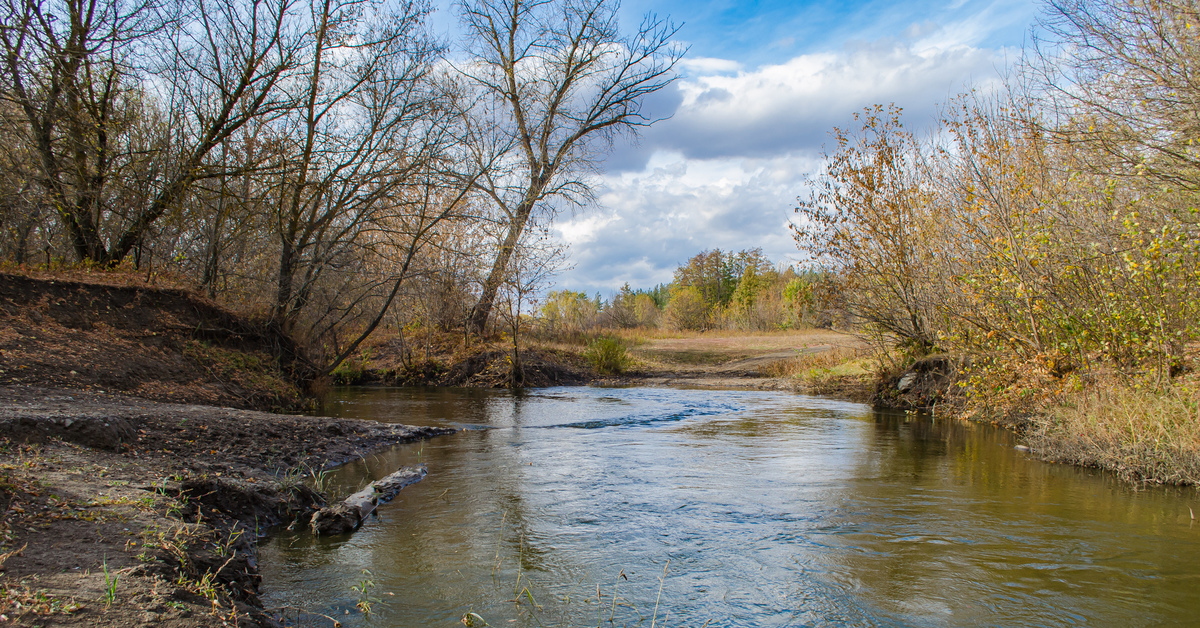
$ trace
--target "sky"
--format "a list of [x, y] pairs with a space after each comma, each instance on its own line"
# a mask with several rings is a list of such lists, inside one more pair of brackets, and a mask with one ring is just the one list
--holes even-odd
[[597, 203], [560, 216], [553, 222], [552, 235], [569, 246], [567, 266], [555, 275], [551, 289], [570, 289], [609, 296], [626, 283], [637, 289], [671, 281], [674, 268], [705, 249], [733, 251], [758, 247], [778, 263], [801, 261], [788, 227], [798, 196], [806, 194], [805, 178], [819, 171], [833, 126], [851, 127], [854, 112], [876, 103], [894, 102], [905, 109], [905, 122], [915, 129], [934, 121], [938, 105], [969, 86], [997, 81], [1004, 68], [1018, 58], [1040, 6], [1032, 0], [870, 1], [844, 2], [796, 1], [737, 2], [730, 0], [624, 0], [620, 14], [625, 32], [633, 32], [648, 12], [681, 25], [676, 39], [689, 48], [679, 65], [680, 78], [648, 103], [654, 115], [668, 118], [645, 130], [635, 142], [620, 142], [607, 157], [596, 183]]

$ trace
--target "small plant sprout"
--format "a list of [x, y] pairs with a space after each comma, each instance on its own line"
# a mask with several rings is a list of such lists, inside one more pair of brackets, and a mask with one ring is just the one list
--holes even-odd
[[331, 471], [323, 468], [311, 470], [310, 473], [313, 479], [313, 489], [320, 493], [324, 494], [329, 487], [331, 478]]
[[356, 584], [351, 587], [357, 594], [359, 599], [356, 603], [356, 607], [367, 616], [370, 616], [372, 612], [372, 607], [378, 600], [370, 595], [376, 585], [371, 578], [372, 574], [368, 569], [362, 569], [362, 579]]
[[102, 564], [102, 568], [105, 581], [104, 598], [105, 606], [110, 607], [116, 602], [116, 589], [119, 578], [119, 572], [110, 572], [105, 558]]

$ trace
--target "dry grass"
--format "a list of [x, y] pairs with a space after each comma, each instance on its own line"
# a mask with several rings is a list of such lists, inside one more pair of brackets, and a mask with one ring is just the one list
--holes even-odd
[[1139, 383], [1108, 382], [1092, 385], [1067, 395], [1065, 401], [1051, 410], [1048, 416], [1035, 420], [1029, 434], [1030, 445], [1044, 457], [1052, 460], [1108, 469], [1128, 480], [1143, 482], [1200, 485], [1200, 381], [1173, 384], [1160, 390]]
[[765, 367], [764, 372], [767, 376], [802, 379], [825, 379], [837, 376], [867, 375], [873, 372], [873, 356], [869, 348], [861, 346], [836, 346], [828, 350], [802, 354], [796, 357], [773, 362]]

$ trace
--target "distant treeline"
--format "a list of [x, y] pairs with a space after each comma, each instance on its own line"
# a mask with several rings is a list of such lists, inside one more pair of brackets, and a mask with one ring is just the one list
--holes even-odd
[[646, 289], [633, 289], [627, 284], [609, 299], [570, 290], [550, 291], [538, 313], [547, 330], [557, 333], [578, 333], [607, 328], [660, 328], [695, 331], [710, 329], [781, 330], [830, 325], [833, 321], [835, 299], [834, 284], [828, 274], [819, 270], [798, 270], [791, 266], [781, 269], [769, 261], [759, 248], [724, 253], [718, 249], [701, 252], [675, 270], [673, 281]]

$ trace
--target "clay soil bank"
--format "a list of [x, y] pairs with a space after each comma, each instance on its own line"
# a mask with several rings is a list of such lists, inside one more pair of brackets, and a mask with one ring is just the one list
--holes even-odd
[[269, 410], [300, 410], [312, 405], [303, 385], [314, 372], [298, 345], [268, 323], [245, 318], [187, 290], [148, 286], [129, 276], [103, 273], [40, 277], [0, 272], [0, 385], [38, 385], [83, 390], [124, 393], [147, 399]]

